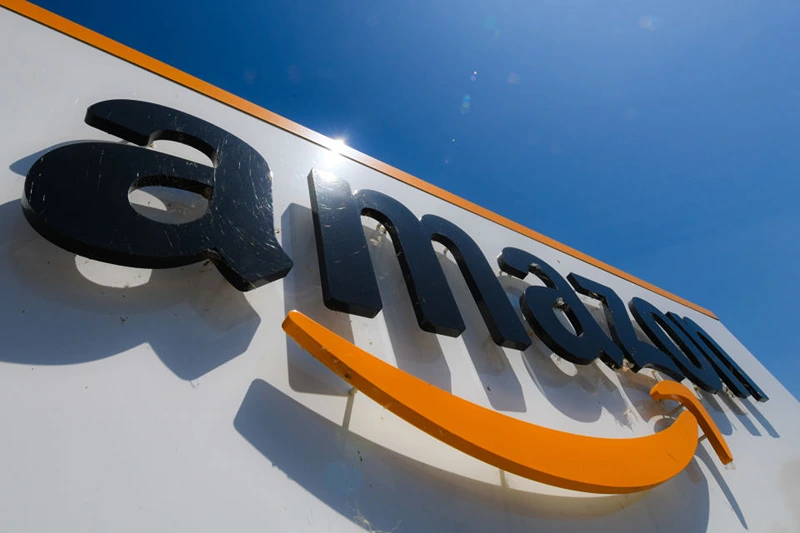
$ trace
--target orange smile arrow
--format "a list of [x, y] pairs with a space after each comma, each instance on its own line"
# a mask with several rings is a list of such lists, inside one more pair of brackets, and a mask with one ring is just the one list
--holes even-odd
[[684, 469], [690, 461], [698, 444], [697, 424], [701, 426], [724, 465], [732, 461], [730, 450], [707, 412], [688, 388], [674, 381], [660, 381], [650, 390], [651, 398], [676, 400], [688, 408], [667, 429], [649, 436], [624, 439], [592, 437], [568, 433], [525, 422], [469, 402], [418, 379], [360, 349], [301, 313], [291, 310], [282, 327], [296, 342], [343, 379], [384, 407], [418, 428], [461, 451], [504, 470], [539, 482], [574, 490], [599, 493], [627, 493], [648, 489], [670, 479]]

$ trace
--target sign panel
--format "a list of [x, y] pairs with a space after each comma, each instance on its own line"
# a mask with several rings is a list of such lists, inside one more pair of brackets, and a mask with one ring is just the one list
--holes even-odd
[[792, 530], [797, 523], [800, 465], [796, 420], [800, 406], [712, 313], [355, 152], [26, 3], [6, 2], [0, 13], [3, 70], [0, 205], [3, 346], [0, 379], [7, 400], [0, 413], [9, 437], [0, 442], [5, 474], [1, 520], [6, 530], [185, 529], [384, 531], [660, 530], [683, 531]]

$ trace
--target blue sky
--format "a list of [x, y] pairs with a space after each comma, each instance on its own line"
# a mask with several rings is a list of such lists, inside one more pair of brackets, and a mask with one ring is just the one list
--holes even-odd
[[793, 279], [800, 254], [796, 240], [800, 213], [795, 204], [800, 190], [800, 37], [796, 27], [800, 5], [784, 1], [642, 1], [596, 2], [583, 0], [509, 1], [366, 2], [154, 0], [120, 3], [95, 0], [36, 0], [38, 4], [331, 137], [345, 138], [347, 144], [714, 311], [725, 324], [796, 396], [800, 398], [800, 366], [796, 352], [799, 290]]

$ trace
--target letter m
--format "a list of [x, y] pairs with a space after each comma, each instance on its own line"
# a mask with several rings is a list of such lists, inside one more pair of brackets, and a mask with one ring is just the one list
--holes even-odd
[[382, 303], [361, 220], [362, 215], [375, 219], [385, 227], [392, 240], [419, 326], [426, 331], [456, 337], [464, 331], [465, 325], [431, 242], [440, 242], [453, 254], [482, 315], [494, 342], [499, 345], [523, 350], [530, 345], [530, 339], [487, 260], [477, 244], [461, 229], [444, 219], [433, 215], [426, 215], [420, 220], [405, 206], [393, 198], [373, 190], [359, 190], [352, 194], [348, 183], [332, 175], [312, 170], [308, 177], [324, 301], [327, 308], [372, 318], [382, 309]]

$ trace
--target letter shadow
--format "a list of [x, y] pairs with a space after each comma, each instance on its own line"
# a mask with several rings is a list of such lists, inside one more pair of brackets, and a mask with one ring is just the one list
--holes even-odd
[[722, 434], [728, 436], [733, 433], [733, 427], [725, 412], [725, 410], [718, 400], [717, 395], [698, 389], [700, 395], [706, 406], [710, 407], [708, 411], [718, 428]]
[[[209, 262], [174, 269], [154, 270], [146, 283], [133, 287], [110, 287], [91, 282], [77, 270], [75, 255], [55, 246], [35, 232], [24, 218], [19, 200], [0, 205], [0, 287], [0, 322], [3, 338], [0, 360], [29, 365], [65, 365], [94, 361], [120, 353], [148, 342], [165, 365], [182, 380], [194, 380], [246, 351], [260, 323], [260, 319], [242, 294], [229, 285]], [[21, 159], [16, 171], [23, 172]]]
[[710, 455], [704, 446], [699, 445], [695, 453], [695, 457], [704, 463], [714, 478], [740, 522], [745, 529], [749, 529], [745, 518], [743, 512], [738, 504], [734, 495], [729, 486], [722, 475], [719, 470], [719, 464], [718, 460]]
[[617, 374], [624, 391], [631, 401], [633, 408], [640, 415], [641, 419], [647, 421], [656, 416], [663, 416], [673, 409], [677, 407], [679, 404], [670, 400], [660, 401], [654, 401], [650, 396], [649, 392], [658, 381], [649, 369], [644, 369], [639, 372], [634, 372], [627, 368], [624, 370], [620, 370]]
[[472, 295], [456, 262], [449, 253], [437, 253], [439, 261], [445, 274], [460, 311], [466, 327], [462, 339], [485, 392], [492, 407], [497, 410], [513, 412], [526, 412], [526, 407], [522, 387], [503, 349], [494, 343]]
[[[398, 368], [448, 392], [452, 390], [450, 370], [445, 359], [436, 335], [423, 330], [419, 327], [390, 235], [386, 232], [365, 226], [365, 234], [374, 268], [383, 305], [382, 312]], [[374, 226], [377, 223], [371, 219], [361, 218]]]
[[[349, 314], [331, 310], [324, 306], [311, 210], [297, 204], [290, 204], [282, 216], [281, 223], [284, 250], [293, 260], [295, 266], [284, 279], [284, 301], [286, 314], [292, 310], [298, 310], [353, 343], [354, 338]], [[297, 344], [290, 337], [286, 336], [289, 384], [295, 391], [338, 396], [347, 396], [350, 386]]]
[[740, 422], [751, 435], [756, 436], [761, 436], [761, 433], [749, 417], [748, 413], [743, 410], [743, 406], [737, 405], [736, 401], [729, 396], [724, 392], [718, 393], [718, 398], [721, 398], [724, 403], [727, 404], [731, 411], [739, 422]]
[[[636, 532], [653, 530], [655, 523], [670, 524], [672, 531], [706, 531], [709, 514], [708, 488], [704, 475], [691, 477], [686, 472], [643, 494], [591, 497], [565, 497], [530, 493], [468, 479], [410, 459], [352, 433], [308, 409], [262, 380], [254, 380], [251, 385], [234, 420], [236, 430], [277, 468], [331, 509], [369, 531], [399, 531], [422, 532], [447, 531], [471, 532], [500, 531], [559, 531], [578, 519], [585, 530]], [[264, 470], [272, 468], [265, 463]]]
[[[44, 149], [24, 157], [10, 164], [8, 168], [13, 172], [25, 178], [29, 170], [37, 160], [47, 153], [60, 147], [74, 144], [78, 144], [86, 142], [97, 142], [97, 139], [81, 139], [83, 140], [68, 141], [54, 144]], [[118, 141], [122, 144], [128, 144], [127, 141]]]
[[[609, 379], [598, 366], [604, 364], [598, 360], [588, 365], [576, 365], [563, 361], [564, 366], [575, 369], [575, 373], [566, 373], [554, 360], [551, 351], [531, 332], [533, 343], [522, 355], [528, 373], [545, 398], [559, 411], [575, 420], [583, 422], [593, 422], [599, 419], [604, 409], [608, 410], [619, 424], [627, 427], [631, 426], [630, 412], [618, 386]], [[500, 276], [500, 281], [512, 301], [520, 319], [525, 323], [519, 305], [519, 298], [530, 284], [510, 276]], [[526, 322], [526, 328], [530, 329]]]
[[[704, 477], [696, 463], [702, 462], [711, 473], [720, 489], [725, 496], [731, 508], [737, 516], [744, 529], [749, 529], [747, 522], [741, 509], [734, 495], [719, 469], [721, 464], [715, 454], [709, 454], [703, 443], [698, 443], [692, 462], [687, 470], [694, 480]], [[656, 431], [660, 431], [671, 425], [677, 416], [665, 416], [656, 422], [655, 427]]]
[[739, 399], [752, 416], [753, 415], [772, 438], [780, 438], [780, 435], [768, 420], [761, 412], [750, 398]]

